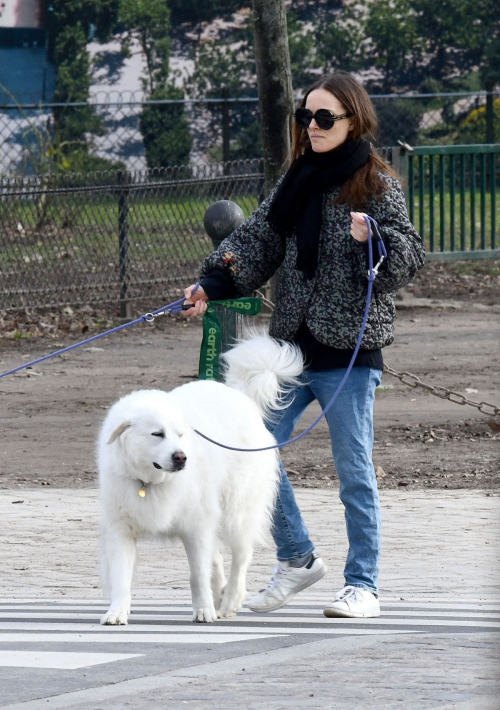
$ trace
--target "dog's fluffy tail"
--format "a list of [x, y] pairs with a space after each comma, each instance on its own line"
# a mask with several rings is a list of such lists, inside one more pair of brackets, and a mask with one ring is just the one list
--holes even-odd
[[236, 346], [222, 355], [226, 365], [225, 382], [228, 386], [244, 392], [256, 403], [265, 418], [269, 415], [270, 410], [279, 409], [287, 405], [282, 401], [288, 389], [300, 383], [298, 379], [303, 370], [304, 363], [302, 353], [298, 347], [289, 343], [271, 338], [265, 331], [250, 331]]

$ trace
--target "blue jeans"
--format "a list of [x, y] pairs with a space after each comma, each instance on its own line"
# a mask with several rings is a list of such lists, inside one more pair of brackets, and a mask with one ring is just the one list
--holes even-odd
[[[340, 482], [340, 498], [344, 506], [349, 547], [344, 573], [346, 584], [364, 588], [378, 595], [377, 581], [381, 542], [380, 502], [372, 459], [373, 435], [373, 405], [376, 387], [381, 383], [381, 370], [365, 367], [353, 368], [343, 388], [326, 417], [329, 429], [335, 466]], [[300, 378], [304, 384], [293, 389], [288, 396], [289, 405], [284, 409], [273, 412], [268, 428], [279, 442], [288, 441], [301, 415], [316, 398], [324, 410], [345, 373], [345, 368], [324, 371], [305, 371]], [[309, 555], [314, 549], [283, 464], [280, 462], [281, 476], [273, 523], [273, 535], [277, 548], [278, 561], [289, 561]]]

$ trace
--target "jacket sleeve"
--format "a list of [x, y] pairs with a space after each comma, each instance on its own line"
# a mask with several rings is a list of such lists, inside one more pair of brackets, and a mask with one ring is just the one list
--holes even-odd
[[220, 300], [231, 299], [237, 297], [237, 292], [234, 284], [227, 269], [212, 269], [200, 280], [200, 284], [210, 300]]
[[[380, 293], [388, 293], [395, 292], [408, 284], [425, 264], [425, 249], [421, 238], [408, 217], [405, 198], [399, 181], [389, 176], [384, 176], [388, 183], [388, 188], [385, 192], [382, 200], [372, 200], [366, 212], [378, 222], [382, 238], [387, 250], [387, 259], [379, 271], [374, 283], [374, 290]], [[360, 266], [366, 273], [368, 269], [368, 251], [366, 243], [356, 242], [353, 246]], [[378, 250], [373, 240], [373, 255], [374, 265], [378, 260]]]
[[235, 295], [240, 296], [250, 295], [255, 289], [259, 288], [269, 280], [282, 263], [285, 252], [285, 242], [271, 227], [266, 218], [269, 208], [278, 186], [279, 181], [269, 195], [244, 223], [228, 236], [212, 254], [203, 261], [200, 275], [201, 279], [212, 277], [215, 271], [226, 271], [234, 285]]

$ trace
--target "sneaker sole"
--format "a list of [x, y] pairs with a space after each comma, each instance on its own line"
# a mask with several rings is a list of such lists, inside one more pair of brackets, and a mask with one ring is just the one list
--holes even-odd
[[281, 602], [278, 602], [271, 607], [267, 607], [266, 609], [257, 608], [247, 605], [250, 610], [256, 613], [267, 613], [275, 611], [286, 605], [295, 595], [314, 584], [325, 576], [328, 570], [325, 564], [324, 566], [317, 571], [315, 575], [286, 596]]
[[323, 609], [323, 615], [328, 618], [376, 618], [380, 617], [380, 610], [373, 612], [368, 612], [363, 614], [357, 613], [344, 612], [336, 609], [328, 608]]

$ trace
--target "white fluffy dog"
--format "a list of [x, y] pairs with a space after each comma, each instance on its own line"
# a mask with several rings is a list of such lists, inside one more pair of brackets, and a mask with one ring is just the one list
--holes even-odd
[[[279, 408], [283, 387], [293, 384], [304, 366], [299, 349], [261, 334], [241, 342], [224, 356], [227, 368], [226, 384], [198, 380], [167, 392], [156, 390], [140, 390], [123, 397], [111, 407], [101, 430], [98, 447], [98, 458], [103, 519], [102, 540], [101, 583], [110, 600], [110, 607], [101, 620], [102, 624], [127, 624], [131, 603], [131, 585], [138, 537], [144, 534], [181, 538], [188, 557], [194, 621], [209, 622], [235, 614], [241, 607], [246, 593], [245, 582], [255, 543], [261, 541], [269, 529], [279, 475], [277, 449], [248, 453], [228, 450], [210, 443], [196, 433], [195, 429], [215, 440], [233, 447], [252, 448], [271, 446], [276, 442], [263, 423], [267, 410]], [[231, 550], [231, 565], [227, 585], [219, 548], [222, 542]]]

